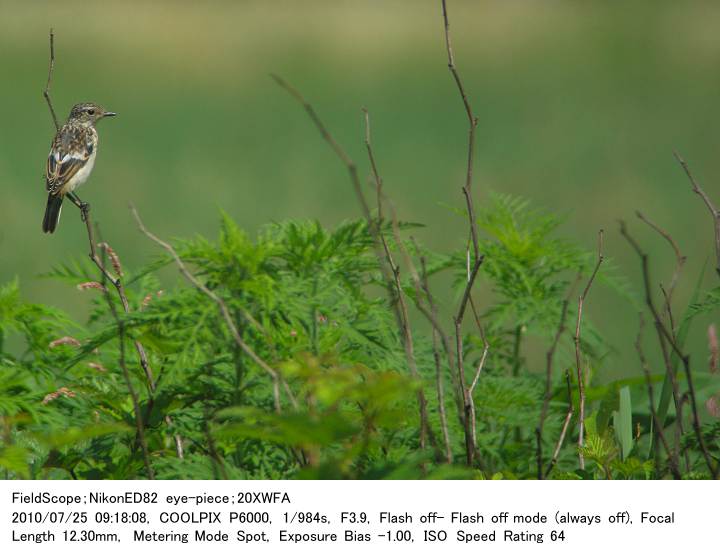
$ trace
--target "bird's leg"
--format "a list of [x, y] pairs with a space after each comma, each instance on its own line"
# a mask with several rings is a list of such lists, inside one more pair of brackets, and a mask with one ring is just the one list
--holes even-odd
[[80, 201], [79, 200], [75, 194], [71, 193], [66, 194], [66, 195], [70, 200], [74, 204], [79, 208], [81, 207]]
[[90, 207], [89, 203], [83, 202], [74, 192], [70, 192], [66, 195], [81, 211], [83, 221], [86, 221], [87, 219]]

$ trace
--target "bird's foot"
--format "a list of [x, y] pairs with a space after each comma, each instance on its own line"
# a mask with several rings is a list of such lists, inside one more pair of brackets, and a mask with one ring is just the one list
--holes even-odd
[[80, 201], [79, 206], [81, 213], [83, 222], [86, 222], [87, 220], [90, 208], [90, 204], [86, 202]]

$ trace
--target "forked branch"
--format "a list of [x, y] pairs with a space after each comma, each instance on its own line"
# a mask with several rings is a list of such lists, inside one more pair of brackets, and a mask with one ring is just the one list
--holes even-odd
[[541, 480], [544, 478], [543, 471], [543, 446], [542, 446], [545, 422], [547, 417], [552, 396], [552, 386], [553, 364], [554, 359], [561, 337], [565, 333], [568, 310], [570, 302], [578, 282], [581, 276], [578, 275], [562, 304], [561, 308], [559, 324], [550, 346], [546, 354], [546, 376], [544, 397], [538, 426], [536, 429], [537, 453], [536, 451], [537, 465], [537, 478]]
[[475, 137], [478, 119], [474, 114], [462, 81], [458, 71], [456, 67], [450, 32], [449, 18], [446, 0], [442, 0], [442, 7], [448, 67], [454, 79], [468, 119], [468, 142], [467, 163], [465, 183], [463, 187], [463, 193], [465, 197], [470, 225], [470, 234], [475, 262], [481, 259], [476, 219], [472, 195], [472, 188], [475, 142]]
[[664, 427], [659, 418], [656, 411], [654, 393], [649, 366], [642, 347], [642, 339], [645, 323], [642, 311], [639, 316], [639, 327], [636, 339], [635, 346], [645, 378], [651, 414], [653, 422], [653, 428], [655, 436], [659, 439], [666, 452], [668, 459], [668, 463], [671, 473], [675, 479], [681, 479], [681, 475], [679, 469], [677, 461], [677, 455], [670, 448], [664, 433]]
[[[689, 355], [684, 354], [678, 345], [675, 339], [663, 322], [654, 302], [651, 292], [648, 257], [634, 238], [630, 235], [624, 222], [620, 220], [620, 230], [622, 234], [637, 254], [641, 262], [646, 303], [654, 319], [662, 347], [667, 343], [682, 362], [687, 381], [692, 413], [692, 422], [697, 441], [711, 476], [716, 479], [720, 470], [720, 465], [715, 464], [708, 450], [701, 428]], [[672, 367], [668, 362], [668, 356], [664, 354], [667, 369], [672, 383], [677, 406], [678, 422], [681, 422], [680, 417], [681, 413], [679, 395], [677, 383]]]
[[51, 100], [50, 92], [55, 61], [54, 48], [54, 32], [51, 27], [49, 34], [50, 50], [50, 55], [48, 75], [46, 86], [43, 92], [43, 95], [47, 103], [55, 126], [56, 132], [59, 131], [60, 127], [58, 119]]
[[[110, 272], [99, 256], [97, 250], [98, 245], [95, 238], [94, 229], [90, 215], [89, 204], [85, 203], [80, 203], [80, 208], [82, 220], [86, 225], [90, 250], [89, 257], [101, 273], [103, 279], [111, 283], [116, 290], [126, 315], [130, 313], [130, 307], [123, 283], [119, 275], [115, 276]], [[153, 393], [156, 387], [152, 370], [149, 364], [148, 358], [143, 346], [139, 341], [135, 340], [134, 345], [142, 368], [145, 374], [149, 391]]]
[[[682, 253], [677, 243], [669, 233], [658, 225], [643, 215], [640, 211], [636, 211], [637, 217], [649, 226], [664, 238], [672, 248], [676, 258], [676, 266], [669, 287], [663, 291], [665, 298], [665, 304], [663, 310], [668, 316], [669, 319], [672, 320], [672, 305], [671, 305], [673, 293], [677, 283], [681, 270], [687, 259]], [[674, 326], [671, 321], [671, 330], [674, 330]]]
[[686, 161], [675, 151], [674, 155], [682, 167], [691, 183], [694, 192], [701, 197], [713, 219], [715, 240], [716, 262], [716, 271], [720, 276], [720, 212], [713, 202], [694, 177]]
[[[302, 95], [299, 91], [277, 75], [271, 74], [276, 83], [285, 90], [300, 103], [323, 138], [332, 149], [348, 171], [352, 185], [362, 209], [373, 243], [375, 253], [400, 335], [403, 341], [408, 367], [414, 376], [417, 371], [415, 359], [409, 334], [409, 325], [403, 307], [402, 293], [398, 285], [397, 269], [389, 256], [387, 245], [376, 220], [372, 217], [369, 205], [364, 194], [357, 170], [357, 165], [337, 141], [320, 118], [314, 108]], [[421, 385], [418, 392], [420, 423], [420, 443], [424, 445], [426, 435], [431, 433], [428, 422], [425, 398]], [[376, 166], [374, 168], [375, 178], [379, 179]]]

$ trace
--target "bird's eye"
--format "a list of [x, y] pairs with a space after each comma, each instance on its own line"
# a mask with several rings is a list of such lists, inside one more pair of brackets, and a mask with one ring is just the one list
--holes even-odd
[[95, 110], [93, 109], [88, 109], [87, 112], [91, 116], [95, 114]]

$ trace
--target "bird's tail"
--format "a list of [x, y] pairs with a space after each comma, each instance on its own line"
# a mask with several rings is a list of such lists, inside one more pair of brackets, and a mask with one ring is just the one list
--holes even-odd
[[54, 233], [60, 218], [63, 199], [64, 196], [49, 194], [42, 226], [44, 233]]

